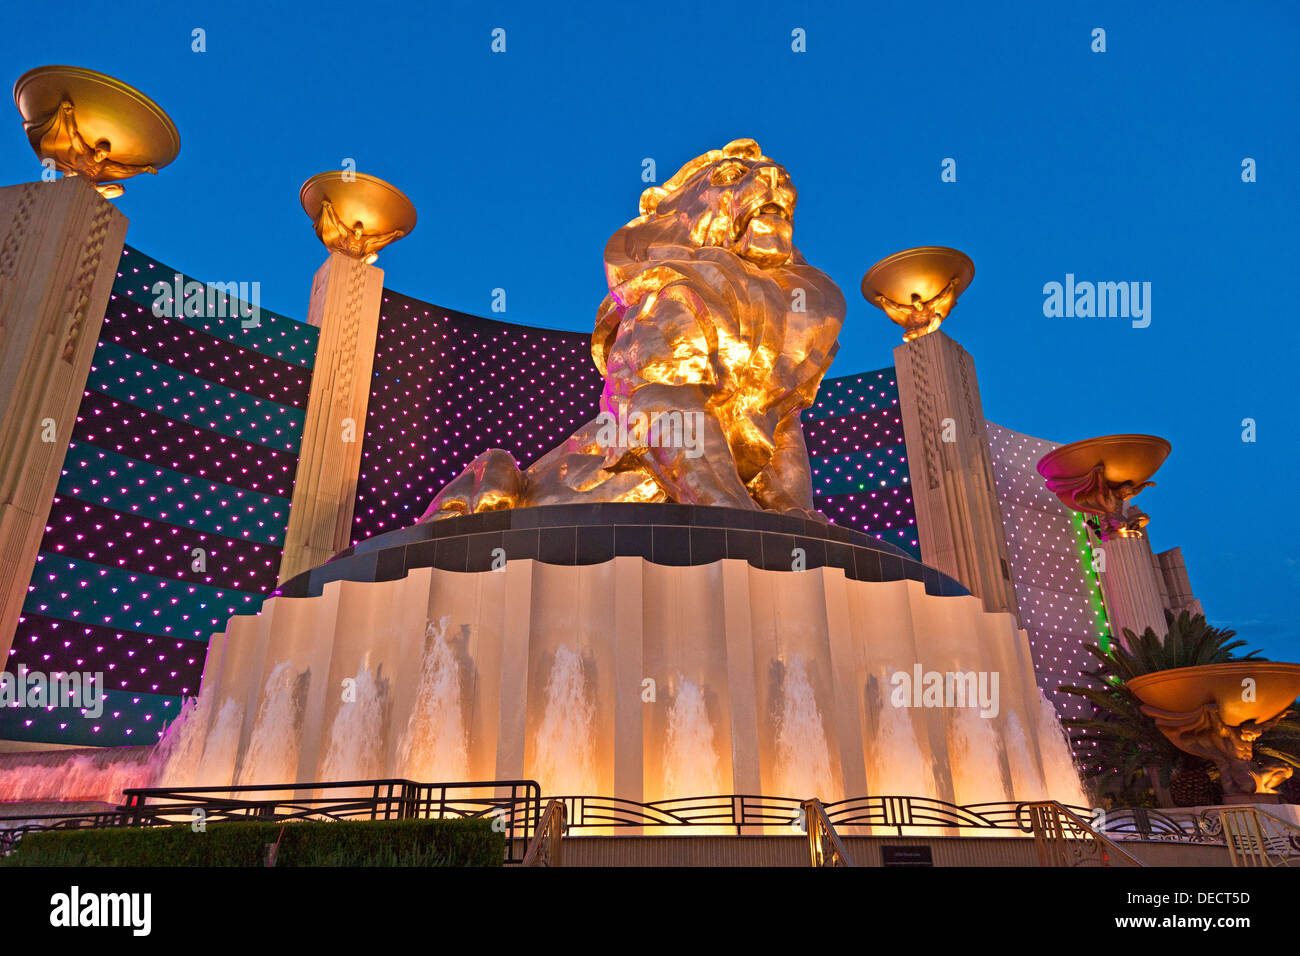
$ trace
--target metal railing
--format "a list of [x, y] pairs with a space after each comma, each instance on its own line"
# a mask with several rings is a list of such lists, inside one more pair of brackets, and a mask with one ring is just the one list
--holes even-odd
[[817, 798], [804, 802], [803, 808], [808, 839], [811, 867], [852, 867], [853, 864], [834, 826], [828, 818], [823, 804]]
[[1217, 813], [1233, 867], [1287, 867], [1300, 862], [1300, 828], [1252, 805], [1220, 808]]
[[1095, 830], [1085, 821], [1062, 804], [1052, 801], [1024, 803], [1019, 809], [1023, 816], [1020, 822], [1021, 829], [1032, 832], [1041, 867], [1071, 867], [1093, 865], [1146, 867], [1144, 863], [1120, 847], [1117, 843]]
[[[705, 827], [734, 830], [737, 835], [762, 833], [766, 829], [784, 827], [803, 833], [805, 799], [746, 794], [736, 794], [640, 802], [611, 797], [573, 795], [556, 797], [566, 803], [569, 832], [596, 829], [639, 827]], [[828, 822], [841, 831], [849, 827], [872, 827], [873, 831], [892, 830], [896, 836], [917, 828], [954, 830], [1020, 830], [1019, 802], [992, 803], [960, 806], [928, 798], [893, 796], [869, 796], [821, 804]], [[1071, 808], [1086, 813], [1083, 807]]]
[[557, 867], [562, 865], [563, 861], [562, 849], [565, 830], [565, 806], [562, 801], [551, 799], [538, 825], [537, 830], [529, 845], [522, 864], [526, 867]]
[[422, 783], [399, 779], [185, 788], [132, 788], [124, 791], [125, 801], [116, 811], [9, 818], [22, 822], [12, 829], [0, 829], [0, 852], [9, 852], [26, 833], [53, 829], [122, 826], [165, 826], [202, 819], [205, 823], [238, 820], [292, 821], [391, 820], [416, 819], [492, 819], [494, 828], [504, 833], [506, 862], [520, 861], [541, 815], [541, 790], [536, 781], [523, 780]]
[[[506, 862], [521, 862], [553, 799], [563, 803], [566, 834], [630, 832], [641, 828], [702, 829], [748, 835], [781, 832], [803, 835], [807, 822], [806, 799], [747, 794], [734, 794], [643, 802], [584, 794], [543, 798], [538, 783], [528, 780], [422, 783], [400, 779], [187, 788], [134, 788], [126, 791], [123, 806], [111, 811], [0, 818], [0, 852], [8, 852], [24, 833], [48, 829], [114, 826], [153, 826], [192, 821], [200, 810], [207, 822], [240, 819], [285, 820], [332, 820], [490, 817], [506, 835]], [[934, 835], [1024, 835], [1031, 832], [1026, 802], [989, 803], [960, 806], [929, 798], [877, 795], [819, 804], [819, 817], [838, 835], [863, 833], [901, 835], [928, 831]], [[1214, 811], [1198, 814], [1140, 808], [1111, 809], [1091, 827], [1092, 810], [1060, 804], [1081, 827], [1110, 842], [1155, 841], [1223, 845], [1226, 833]], [[1275, 850], [1284, 847], [1273, 837]]]

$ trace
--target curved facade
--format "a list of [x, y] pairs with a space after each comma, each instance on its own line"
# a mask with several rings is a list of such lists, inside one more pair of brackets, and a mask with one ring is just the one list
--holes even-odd
[[[107, 687], [104, 714], [96, 721], [76, 720], [39, 708], [0, 711], [0, 738], [75, 745], [150, 744], [200, 682], [209, 638], [234, 614], [254, 612], [276, 586], [319, 332], [312, 325], [262, 310], [257, 325], [247, 328], [236, 310], [160, 308], [176, 271], [129, 247], [125, 248], [6, 670], [103, 672]], [[601, 386], [586, 334], [527, 327], [451, 311], [384, 289], [351, 525], [351, 544], [407, 527], [476, 453], [499, 446], [528, 463], [595, 415]], [[1108, 626], [1084, 525], [1041, 486], [1033, 465], [1053, 444], [988, 424], [987, 441], [1021, 623], [1028, 633], [1040, 685], [1050, 697], [1087, 662], [1082, 644], [1108, 638]], [[836, 523], [934, 564], [921, 550], [898, 378], [893, 367], [827, 379], [803, 418], [818, 508]], [[1173, 606], [1193, 601], [1180, 560], [1170, 551], [1157, 561]]]

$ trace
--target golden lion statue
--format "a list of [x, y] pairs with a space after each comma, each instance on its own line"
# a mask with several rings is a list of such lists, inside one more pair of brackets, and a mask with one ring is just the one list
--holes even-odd
[[827, 275], [807, 265], [791, 240], [796, 193], [784, 168], [764, 156], [756, 142], [743, 138], [692, 160], [661, 186], [649, 187], [640, 198], [640, 215], [610, 237], [603, 254], [610, 293], [599, 307], [592, 342], [593, 358], [605, 381], [598, 417], [522, 472], [508, 452], [495, 448], [481, 454], [434, 498], [420, 522], [496, 509], [583, 502], [670, 502], [777, 511], [815, 517], [810, 470], [799, 414], [811, 404], [836, 351], [846, 305], [840, 290]]

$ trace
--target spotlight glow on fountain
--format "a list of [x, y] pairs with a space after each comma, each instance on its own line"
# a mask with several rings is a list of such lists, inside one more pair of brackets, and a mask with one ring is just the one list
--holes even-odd
[[385, 777], [389, 680], [380, 673], [381, 668], [369, 669], [364, 659], [354, 678], [353, 693], [340, 703], [331, 727], [328, 748], [321, 764], [320, 779], [326, 781], [365, 780]]
[[814, 690], [802, 656], [791, 653], [785, 663], [781, 687], [781, 700], [776, 732], [776, 761], [778, 793], [791, 796], [810, 797], [832, 793], [834, 789], [828, 745]]
[[285, 660], [276, 665], [268, 676], [262, 694], [248, 749], [241, 760], [237, 779], [240, 784], [255, 784], [273, 782], [293, 782], [297, 774], [305, 696], [310, 680], [310, 670], [298, 673], [291, 661]]
[[1012, 799], [1003, 777], [1001, 755], [1001, 742], [993, 720], [982, 717], [977, 709], [972, 707], [951, 708], [948, 721], [949, 753], [955, 802], [960, 805], [1004, 801]]
[[1074, 761], [1070, 743], [1054, 706], [1040, 689], [1037, 704], [1038, 710], [1039, 744], [1049, 797], [1064, 804], [1088, 807], [1091, 803], [1081, 782], [1081, 778]]
[[664, 785], [666, 798], [712, 795], [724, 792], [721, 780], [714, 731], [703, 692], [695, 682], [679, 675], [676, 692], [668, 712], [664, 751]]
[[887, 695], [880, 693], [884, 682], [874, 681], [874, 695], [877, 705], [877, 720], [871, 737], [874, 759], [867, 768], [869, 791], [881, 795], [911, 795], [936, 799], [939, 795], [932, 766], [921, 748], [910, 709], [894, 706]]
[[536, 737], [534, 765], [536, 778], [546, 793], [595, 794], [600, 792], [595, 767], [593, 736], [596, 709], [590, 698], [582, 654], [564, 644], [556, 650], [545, 692], [546, 705]]
[[1034, 758], [1034, 752], [1024, 728], [1017, 714], [1013, 711], [1006, 714], [1004, 737], [1008, 762], [1012, 780], [1012, 791], [1020, 800], [1041, 800], [1050, 798], [1042, 773]]
[[467, 779], [469, 764], [469, 728], [464, 715], [461, 666], [454, 649], [446, 638], [450, 617], [444, 616], [436, 625], [431, 621], [427, 624], [424, 652], [415, 701], [399, 746], [399, 766], [403, 777], [423, 781], [451, 781]]
[[228, 784], [234, 777], [244, 716], [244, 705], [232, 698], [227, 698], [218, 711], [210, 729], [200, 765], [193, 782], [182, 780], [175, 781], [176, 786], [218, 786]]

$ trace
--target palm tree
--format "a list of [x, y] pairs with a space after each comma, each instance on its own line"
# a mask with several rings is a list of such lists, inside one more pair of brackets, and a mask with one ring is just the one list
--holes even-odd
[[[1167, 611], [1168, 631], [1162, 638], [1150, 626], [1140, 635], [1125, 629], [1127, 648], [1115, 642], [1107, 653], [1094, 644], [1086, 648], [1099, 663], [1095, 670], [1086, 671], [1089, 686], [1064, 685], [1058, 689], [1089, 701], [1095, 713], [1091, 718], [1067, 718], [1063, 720], [1084, 763], [1084, 773], [1096, 787], [1099, 796], [1117, 806], [1171, 805], [1182, 790], [1184, 798], [1176, 802], [1214, 802], [1214, 766], [1175, 747], [1141, 710], [1141, 702], [1125, 685], [1129, 679], [1156, 671], [1242, 660], [1263, 660], [1257, 650], [1241, 655], [1233, 653], [1247, 642], [1233, 639], [1235, 631], [1210, 627], [1203, 616], [1182, 612], [1176, 619]], [[1256, 752], [1300, 768], [1300, 721], [1289, 717], [1259, 739]]]

